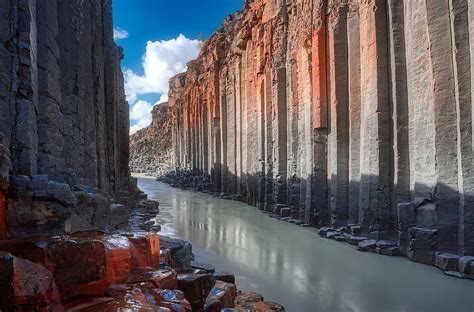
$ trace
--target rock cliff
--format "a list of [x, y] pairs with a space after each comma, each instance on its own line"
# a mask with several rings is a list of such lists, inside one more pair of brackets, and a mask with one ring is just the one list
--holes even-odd
[[[92, 1], [35, 0], [5, 0], [0, 3], [0, 188], [0, 238], [38, 235], [59, 234], [71, 231], [97, 229], [108, 231], [128, 220], [125, 209], [112, 205], [114, 197], [118, 198], [135, 190], [128, 168], [129, 148], [129, 128], [128, 105], [125, 98], [121, 67], [122, 51], [113, 41], [112, 0]], [[123, 215], [119, 219], [114, 221], [114, 215]]]
[[[191, 244], [179, 239], [158, 236], [160, 226], [153, 221], [159, 211], [157, 202], [147, 200], [145, 195], [137, 192], [136, 181], [129, 176], [129, 119], [120, 64], [123, 52], [113, 42], [112, 0], [0, 0], [0, 311], [219, 311], [224, 308], [242, 308], [284, 311], [283, 307], [250, 293], [237, 293], [233, 273], [215, 272], [212, 266], [199, 267], [194, 264]], [[166, 115], [166, 104], [154, 109], [155, 119], [162, 114]]]
[[152, 123], [147, 127], [130, 136], [130, 170], [135, 173], [146, 173], [151, 175], [160, 176], [164, 175], [172, 170], [171, 163], [171, 146], [172, 129], [171, 120], [168, 107], [168, 103], [164, 103], [154, 106], [152, 112]]
[[235, 194], [242, 200], [267, 211], [285, 215], [309, 225], [356, 229], [359, 235], [377, 240], [390, 240], [404, 254], [416, 261], [434, 263], [436, 250], [461, 255], [474, 255], [474, 235], [473, 112], [472, 101], [474, 94], [474, 5], [471, 1], [317, 0], [246, 0], [244, 9], [228, 17], [221, 28], [205, 44], [198, 58], [189, 64], [188, 71], [173, 78], [170, 83], [169, 104], [173, 126], [173, 165], [176, 170], [169, 178], [179, 184], [222, 193]]

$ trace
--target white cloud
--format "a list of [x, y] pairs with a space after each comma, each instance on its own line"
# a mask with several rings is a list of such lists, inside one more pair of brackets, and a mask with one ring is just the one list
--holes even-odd
[[120, 40], [125, 39], [129, 37], [129, 33], [125, 30], [118, 27], [116, 28], [114, 28], [114, 40]]
[[147, 127], [151, 123], [152, 119], [151, 113], [153, 106], [148, 101], [138, 100], [132, 107], [130, 111], [130, 120], [132, 125], [130, 128], [130, 134], [132, 134], [143, 128]]
[[157, 41], [148, 41], [142, 63], [144, 74], [140, 75], [129, 69], [125, 70], [125, 87], [128, 100], [131, 102], [135, 101], [139, 95], [153, 93], [165, 95], [168, 93], [168, 84], [170, 78], [179, 73], [186, 71], [186, 64], [197, 57], [199, 52], [201, 42], [198, 40], [187, 39], [184, 35], [180, 34], [177, 38], [169, 40]]
[[165, 93], [161, 95], [159, 100], [158, 101], [155, 105], [167, 102], [168, 100], [168, 95], [169, 94]]

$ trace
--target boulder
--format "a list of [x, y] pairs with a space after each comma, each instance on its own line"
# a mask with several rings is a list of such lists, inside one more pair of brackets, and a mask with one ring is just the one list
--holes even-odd
[[192, 268], [196, 274], [212, 274], [215, 272], [215, 268], [211, 265], [210, 264], [206, 264], [195, 261], [191, 261], [191, 264]]
[[462, 273], [465, 276], [469, 278], [474, 279], [474, 256], [463, 256], [458, 259], [458, 272]]
[[132, 288], [126, 288], [121, 291], [114, 292], [110, 297], [99, 297], [89, 301], [76, 304], [72, 304], [67, 307], [67, 312], [94, 312], [98, 311], [105, 312], [118, 312], [139, 311], [162, 312], [169, 312], [170, 310], [164, 307], [162, 308], [154, 304], [149, 303], [144, 294], [139, 287], [134, 287]]
[[132, 254], [132, 263], [133, 267], [138, 268], [142, 268], [149, 267], [158, 268], [160, 263], [160, 238], [157, 234], [151, 233], [135, 233], [128, 237], [131, 246]]
[[377, 243], [377, 241], [376, 240], [368, 239], [366, 240], [364, 240], [358, 243], [358, 245], [357, 249], [360, 251], [374, 251], [376, 247]]
[[212, 275], [208, 274], [178, 274], [178, 288], [183, 291], [186, 298], [190, 303], [194, 311], [201, 311], [203, 308], [207, 297], [214, 285], [215, 281]]
[[61, 306], [59, 295], [52, 273], [43, 267], [24, 259], [18, 258], [6, 252], [0, 252], [0, 311], [47, 311], [60, 310]]
[[165, 236], [160, 236], [160, 245], [162, 249], [168, 249], [171, 251], [172, 267], [178, 272], [187, 271], [192, 270], [191, 262], [193, 257], [192, 254], [192, 245], [188, 242], [184, 240], [176, 238], [173, 238]]
[[151, 282], [156, 288], [165, 289], [176, 289], [178, 285], [177, 281], [177, 277], [176, 273], [172, 270], [158, 269], [160, 270], [138, 272], [130, 275], [125, 282], [128, 284], [138, 284], [142, 283]]
[[146, 298], [153, 298], [155, 304], [169, 308], [172, 311], [184, 312], [188, 312], [193, 311], [189, 302], [185, 297], [183, 292], [179, 290], [161, 289], [155, 289], [152, 294], [148, 293], [145, 293], [151, 295]]
[[230, 308], [234, 307], [234, 301], [237, 295], [237, 289], [235, 284], [228, 283], [217, 280], [213, 288], [210, 292], [206, 300], [206, 304], [216, 300], [220, 301], [221, 305], [221, 308]]
[[460, 257], [457, 255], [448, 253], [444, 253], [438, 252], [437, 254], [436, 252], [435, 266], [444, 271], [457, 271], [458, 267], [458, 261]]
[[366, 238], [368, 237], [355, 236], [351, 236], [347, 238], [347, 242], [352, 245], [357, 245], [361, 242], [368, 239]]
[[228, 283], [235, 284], [235, 275], [232, 273], [231, 272], [219, 271], [220, 272], [215, 272], [213, 275], [216, 281], [222, 281]]
[[249, 303], [254, 303], [264, 301], [264, 297], [260, 294], [255, 292], [242, 291], [238, 291], [237, 295], [234, 301], [234, 303], [236, 307], [240, 307], [245, 305]]

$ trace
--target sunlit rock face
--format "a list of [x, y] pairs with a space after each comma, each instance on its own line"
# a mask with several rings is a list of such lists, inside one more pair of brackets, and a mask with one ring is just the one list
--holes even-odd
[[247, 0], [243, 10], [228, 17], [221, 28], [206, 42], [197, 60], [189, 63], [187, 73], [176, 76], [170, 83], [169, 104], [173, 126], [173, 160], [176, 171], [172, 181], [185, 186], [238, 195], [241, 199], [262, 209], [275, 212], [285, 211], [290, 217], [315, 226], [345, 227], [350, 224], [359, 224], [358, 235], [377, 240], [392, 240], [403, 253], [433, 264], [436, 251], [474, 255], [474, 176], [472, 170], [473, 151], [472, 112], [474, 57], [474, 4], [468, 1], [425, 3], [415, 1]]
[[171, 171], [171, 148], [172, 126], [168, 107], [168, 103], [162, 103], [155, 106], [152, 111], [152, 123], [147, 127], [130, 136], [130, 171], [137, 173], [145, 173], [159, 176]]

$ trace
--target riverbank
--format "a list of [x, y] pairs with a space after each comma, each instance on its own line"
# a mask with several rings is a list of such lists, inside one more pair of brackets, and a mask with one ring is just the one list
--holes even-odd
[[238, 285], [247, 290], [259, 289], [266, 299], [279, 302], [289, 311], [449, 311], [472, 311], [474, 307], [474, 285], [473, 281], [456, 279], [440, 274], [437, 268], [412, 262], [402, 257], [375, 256], [369, 253], [363, 253], [346, 244], [340, 244], [321, 238], [315, 228], [304, 228], [272, 218], [253, 207], [237, 201], [226, 200], [203, 193], [176, 189], [150, 178], [138, 178], [138, 184], [140, 189], [148, 194], [149, 199], [160, 199], [160, 214], [156, 217], [165, 233], [171, 233], [191, 242], [198, 260], [215, 264], [217, 271], [224, 268], [234, 271]]
[[[25, 232], [23, 236], [0, 241], [0, 311], [67, 311], [82, 312], [105, 311], [214, 312], [229, 308], [283, 312], [284, 308], [276, 303], [265, 301], [259, 293], [238, 291], [233, 273], [226, 271], [216, 271], [213, 266], [195, 262], [191, 244], [187, 241], [160, 233], [161, 226], [152, 220], [159, 214], [159, 203], [149, 199], [137, 189], [123, 197], [126, 201], [108, 197], [95, 188], [80, 186], [71, 187], [55, 182], [47, 183], [47, 176], [33, 177], [33, 184], [25, 175], [16, 179], [23, 182], [21, 190], [15, 180], [16, 193], [10, 192], [9, 205], [15, 205], [19, 220], [25, 221], [25, 208], [35, 207], [37, 223], [40, 211], [47, 222], [45, 226], [55, 225], [48, 209], [62, 209], [67, 218], [63, 231], [51, 234]], [[39, 198], [28, 194], [36, 195], [29, 187], [34, 185], [36, 192], [42, 184], [47, 184], [50, 191], [56, 186], [55, 190], [62, 190]], [[31, 230], [23, 221], [26, 231]]]

